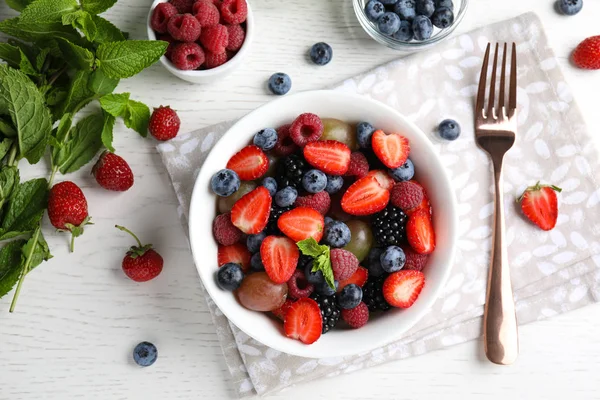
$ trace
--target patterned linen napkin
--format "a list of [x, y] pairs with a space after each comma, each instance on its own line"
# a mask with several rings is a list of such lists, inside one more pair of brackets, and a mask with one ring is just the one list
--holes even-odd
[[[330, 359], [307, 359], [280, 353], [250, 338], [229, 322], [210, 299], [206, 296], [229, 369], [240, 396], [272, 393], [294, 384], [362, 369], [367, 367], [424, 353], [477, 338], [482, 334], [482, 318], [491, 239], [491, 216], [493, 212], [493, 184], [489, 159], [474, 143], [473, 122], [473, 106], [484, 49], [488, 42], [516, 42], [518, 54], [518, 132], [516, 145], [508, 152], [505, 161], [506, 236], [519, 325], [546, 318], [600, 301], [600, 194], [598, 153], [550, 48], [538, 17], [530, 13], [459, 36], [428, 51], [403, 58], [346, 81], [335, 88], [341, 92], [358, 93], [386, 103], [406, 115], [428, 134], [451, 177], [458, 201], [460, 235], [456, 260], [444, 292], [427, 315], [399, 341], [359, 356]], [[157, 147], [170, 175], [181, 206], [180, 213], [184, 227], [195, 177], [212, 146], [234, 122], [225, 122], [178, 137]], [[514, 200], [525, 187], [540, 180], [561, 186], [558, 223], [554, 231], [544, 232], [524, 220]], [[440, 121], [450, 116], [462, 124], [462, 135], [454, 143], [439, 140], [434, 131]]]

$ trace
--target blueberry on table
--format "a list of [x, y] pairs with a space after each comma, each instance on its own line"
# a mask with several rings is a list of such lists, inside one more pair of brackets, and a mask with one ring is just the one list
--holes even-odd
[[375, 129], [370, 123], [362, 121], [358, 123], [356, 129], [357, 140], [360, 147], [363, 148], [371, 148], [371, 140], [373, 133]]
[[348, 226], [344, 222], [338, 221], [333, 221], [326, 224], [324, 229], [323, 242], [333, 248], [341, 248], [345, 246], [350, 242], [351, 238], [351, 232]]
[[425, 40], [430, 38], [433, 32], [433, 25], [430, 19], [426, 16], [422, 15], [419, 15], [414, 18], [412, 25], [414, 37], [415, 39], [420, 41]]
[[454, 14], [452, 10], [446, 7], [439, 7], [434, 13], [431, 18], [433, 25], [441, 29], [444, 29], [452, 25], [454, 21]]
[[423, 15], [427, 17], [431, 17], [434, 12], [436, 8], [435, 4], [433, 0], [417, 0], [416, 3], [416, 14], [419, 15]]
[[461, 132], [460, 126], [455, 120], [449, 119], [445, 119], [440, 123], [438, 128], [440, 136], [444, 139], [449, 140], [454, 140], [458, 138]]
[[331, 195], [337, 193], [342, 187], [344, 183], [344, 181], [342, 177], [341, 176], [327, 175], [327, 184], [325, 188], [325, 191]]
[[332, 50], [331, 46], [324, 42], [320, 42], [315, 44], [311, 48], [310, 53], [310, 57], [313, 62], [318, 65], [322, 66], [327, 64], [331, 61], [332, 57]]
[[327, 178], [326, 174], [319, 170], [315, 169], [311, 169], [305, 173], [302, 179], [302, 184], [305, 190], [310, 193], [316, 193], [320, 192], [324, 190], [327, 184]]
[[374, 0], [370, 0], [365, 7], [365, 13], [368, 19], [372, 21], [372, 22], [376, 22], [385, 12], [385, 7], [380, 1]]
[[288, 207], [294, 204], [298, 195], [298, 191], [293, 186], [287, 186], [276, 193], [274, 199], [276, 204], [280, 207]]
[[271, 92], [276, 95], [283, 95], [287, 93], [291, 88], [292, 84], [291, 79], [287, 74], [279, 72], [274, 74], [270, 77], [268, 82], [268, 86]]
[[270, 150], [274, 148], [278, 138], [276, 130], [272, 128], [263, 129], [256, 133], [253, 139], [253, 143], [264, 151]]
[[558, 0], [558, 7], [561, 12], [566, 15], [573, 15], [577, 14], [582, 8], [583, 6], [583, 0]]
[[216, 195], [223, 197], [227, 197], [231, 195], [239, 189], [240, 185], [240, 180], [236, 172], [232, 170], [228, 169], [222, 169], [213, 175], [211, 179], [211, 188]]
[[413, 38], [413, 33], [412, 26], [411, 22], [404, 20], [401, 23], [399, 30], [393, 35], [394, 38], [398, 40], [405, 41], [407, 42], [412, 40]]
[[363, 293], [361, 287], [355, 284], [348, 284], [342, 289], [338, 296], [338, 302], [339, 306], [343, 309], [352, 309], [356, 307], [362, 301]]
[[416, 4], [415, 0], [399, 0], [394, 7], [394, 12], [399, 15], [402, 20], [406, 20], [410, 21], [414, 19], [416, 15]]
[[414, 166], [411, 160], [407, 159], [405, 163], [399, 167], [394, 169], [390, 169], [390, 174], [395, 181], [408, 181], [414, 177]]
[[220, 288], [224, 290], [232, 291], [237, 289], [241, 284], [244, 277], [244, 274], [240, 265], [235, 263], [228, 263], [219, 267], [217, 274], [217, 283]]
[[399, 29], [400, 25], [400, 17], [396, 14], [392, 12], [386, 12], [377, 22], [380, 32], [387, 35], [393, 35]]
[[271, 196], [274, 196], [277, 191], [278, 186], [276, 181], [275, 178], [271, 177], [265, 177], [262, 182], [262, 186], [266, 188]]
[[157, 349], [155, 345], [149, 342], [144, 341], [140, 343], [134, 348], [133, 355], [134, 360], [139, 366], [146, 367], [152, 365], [156, 361], [157, 357]]
[[406, 261], [406, 257], [404, 251], [400, 247], [396, 246], [388, 246], [383, 252], [380, 256], [380, 262], [382, 267], [384, 271], [390, 273], [398, 271], [402, 269]]

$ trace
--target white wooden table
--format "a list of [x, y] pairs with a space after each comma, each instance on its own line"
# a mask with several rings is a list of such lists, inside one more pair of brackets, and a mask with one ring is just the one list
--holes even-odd
[[[76, 253], [68, 255], [67, 235], [44, 229], [55, 258], [27, 276], [16, 313], [8, 315], [10, 295], [0, 300], [0, 400], [43, 399], [222, 399], [235, 397], [211, 320], [199, 290], [198, 278], [176, 212], [177, 201], [151, 139], [144, 140], [120, 124], [116, 132], [116, 151], [129, 161], [137, 179], [133, 189], [119, 196], [99, 188], [87, 168], [65, 179], [77, 180], [86, 194], [94, 224], [76, 242]], [[600, 365], [600, 304], [521, 328], [521, 356], [513, 367], [497, 367], [485, 361], [481, 342], [473, 342], [411, 359], [297, 387], [271, 398], [276, 399], [504, 399], [600, 399], [598, 372]], [[118, 89], [150, 105], [169, 104], [180, 113], [183, 132], [242, 115], [273, 98], [265, 92], [265, 82], [272, 72], [285, 71], [293, 77], [293, 92], [324, 87], [399, 56], [375, 43], [360, 29], [349, 0], [251, 0], [257, 23], [256, 39], [244, 68], [225, 80], [210, 86], [193, 86], [171, 76], [158, 64], [136, 77], [122, 82]], [[462, 32], [534, 9], [541, 17], [563, 69], [592, 131], [600, 133], [597, 98], [600, 91], [600, 73], [573, 69], [567, 57], [580, 39], [599, 34], [600, 0], [587, 0], [581, 15], [569, 18], [555, 14], [552, 0], [472, 0], [469, 11], [458, 30]], [[112, 227], [118, 222], [139, 233], [143, 240], [154, 243], [165, 259], [165, 269], [160, 277], [146, 284], [137, 284], [125, 278], [119, 264], [132, 239]], [[122, 0], [106, 15], [133, 38], [144, 38], [146, 16], [151, 0]], [[159, 361], [147, 369], [134, 368], [130, 353], [136, 342], [149, 339], [159, 347]], [[310, 66], [305, 59], [306, 50], [316, 41], [327, 41], [334, 49], [334, 63], [325, 67]], [[21, 167], [26, 177], [47, 175], [44, 167]], [[4, 4], [0, 5], [0, 19], [13, 15]]]

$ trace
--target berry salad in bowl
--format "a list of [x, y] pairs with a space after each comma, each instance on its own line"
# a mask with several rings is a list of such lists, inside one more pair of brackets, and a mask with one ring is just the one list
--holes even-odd
[[419, 320], [436, 299], [449, 274], [455, 248], [457, 219], [454, 195], [445, 171], [426, 136], [403, 116], [385, 105], [363, 97], [327, 91], [314, 91], [281, 98], [259, 108], [237, 122], [215, 146], [205, 161], [195, 184], [190, 211], [190, 242], [199, 273], [206, 289], [221, 311], [240, 329], [265, 345], [290, 354], [316, 358], [357, 354], [397, 340]]

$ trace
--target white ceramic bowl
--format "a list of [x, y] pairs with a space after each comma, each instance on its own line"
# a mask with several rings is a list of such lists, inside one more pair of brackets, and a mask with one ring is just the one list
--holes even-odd
[[[246, 23], [246, 33], [245, 40], [242, 46], [235, 56], [222, 65], [212, 69], [206, 70], [194, 70], [186, 71], [178, 69], [168, 60], [166, 56], [162, 56], [160, 60], [162, 64], [170, 73], [183, 80], [197, 84], [202, 84], [211, 83], [231, 73], [241, 65], [243, 60], [249, 52], [250, 45], [253, 39], [254, 31], [254, 20], [252, 11], [249, 3], [247, 1], [248, 13]], [[147, 35], [149, 40], [157, 40], [157, 37], [150, 24], [152, 14], [156, 6], [160, 3], [168, 1], [166, 0], [154, 0], [147, 17]]]
[[[449, 275], [454, 256], [457, 233], [457, 215], [454, 194], [445, 170], [427, 137], [419, 128], [393, 109], [381, 103], [361, 96], [331, 91], [310, 91], [282, 97], [262, 106], [239, 120], [219, 141], [208, 156], [196, 180], [190, 207], [190, 240], [195, 262], [203, 284], [214, 301], [227, 318], [248, 335], [270, 347], [294, 355], [315, 358], [332, 357], [355, 354], [373, 349], [401, 338], [405, 332], [421, 319], [437, 298]], [[215, 274], [217, 267], [217, 245], [212, 235], [212, 222], [215, 216], [217, 199], [210, 189], [210, 180], [213, 174], [224, 167], [230, 157], [251, 141], [254, 133], [266, 127], [277, 127], [290, 122], [303, 112], [311, 112], [323, 117], [335, 118], [354, 123], [364, 120], [385, 131], [401, 133], [410, 140], [411, 150], [410, 157], [416, 167], [416, 178], [427, 190], [434, 212], [433, 219], [437, 243], [425, 269], [426, 282], [422, 292], [413, 306], [405, 310], [396, 309], [379, 315], [362, 328], [355, 330], [332, 330], [312, 345], [305, 345], [299, 341], [287, 338], [283, 333], [282, 324], [265, 314], [248, 310], [241, 306], [232, 293], [222, 290], [216, 285]]]

